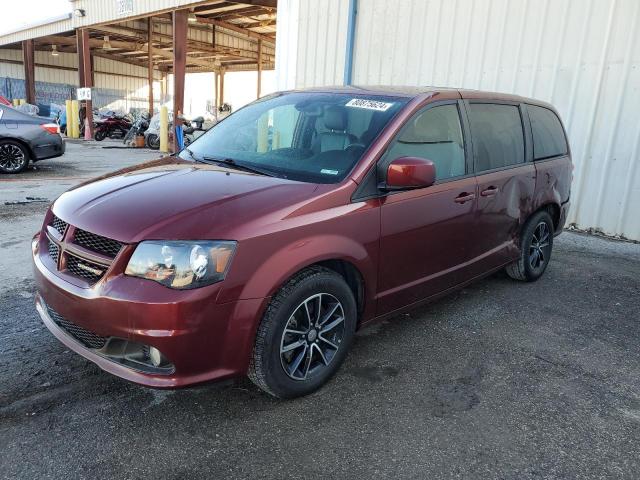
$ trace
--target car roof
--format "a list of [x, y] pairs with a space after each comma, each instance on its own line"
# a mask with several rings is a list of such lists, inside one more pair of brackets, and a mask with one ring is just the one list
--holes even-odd
[[540, 100], [524, 97], [518, 95], [505, 93], [447, 87], [429, 86], [405, 86], [373, 85], [354, 85], [352, 86], [331, 86], [304, 88], [291, 90], [297, 92], [305, 92], [366, 94], [392, 96], [410, 98], [441, 92], [458, 92], [462, 99], [469, 99], [520, 102], [538, 105], [556, 110], [551, 104]]

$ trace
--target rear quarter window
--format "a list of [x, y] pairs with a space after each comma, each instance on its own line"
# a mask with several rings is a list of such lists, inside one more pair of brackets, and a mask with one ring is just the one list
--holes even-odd
[[478, 103], [470, 103], [469, 108], [469, 117], [475, 153], [475, 169], [477, 173], [524, 163], [525, 159], [525, 148], [523, 130], [519, 107], [514, 105], [506, 104]]
[[553, 111], [546, 108], [532, 105], [527, 105], [531, 125], [533, 141], [534, 159], [539, 160], [565, 155], [568, 153], [568, 148], [565, 135], [560, 121], [558, 117]]

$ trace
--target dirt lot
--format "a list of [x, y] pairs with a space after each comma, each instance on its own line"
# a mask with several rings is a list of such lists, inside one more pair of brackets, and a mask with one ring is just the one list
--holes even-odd
[[112, 149], [71, 144], [64, 158], [40, 163], [37, 169], [12, 178], [0, 177], [0, 385], [0, 478], [405, 478], [428, 479], [444, 478], [503, 479], [554, 478], [640, 478], [640, 246], [566, 232], [558, 237], [550, 268], [536, 284], [518, 284], [499, 273], [432, 305], [359, 332], [351, 354], [335, 379], [315, 395], [285, 403], [265, 396], [245, 380], [169, 392], [146, 389], [112, 377], [65, 348], [42, 325], [33, 306], [33, 284], [30, 273], [29, 241], [50, 201], [82, 179], [158, 156], [156, 152]]

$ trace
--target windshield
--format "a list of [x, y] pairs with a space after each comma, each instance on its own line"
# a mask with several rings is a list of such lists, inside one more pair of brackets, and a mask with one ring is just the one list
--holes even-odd
[[180, 158], [204, 161], [222, 161], [269, 175], [300, 181], [316, 183], [336, 183], [345, 178], [383, 128], [406, 103], [407, 98], [373, 95], [363, 95], [310, 92], [277, 94], [259, 100], [234, 113], [207, 132], [180, 154]]

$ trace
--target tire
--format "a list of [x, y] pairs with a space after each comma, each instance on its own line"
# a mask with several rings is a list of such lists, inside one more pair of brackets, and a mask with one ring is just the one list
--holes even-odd
[[536, 213], [527, 221], [522, 231], [520, 239], [521, 250], [519, 259], [505, 268], [506, 273], [512, 278], [516, 280], [530, 282], [538, 280], [544, 273], [550, 261], [553, 246], [554, 230], [553, 221], [548, 212], [543, 210]]
[[328, 381], [339, 368], [347, 354], [355, 333], [357, 310], [353, 293], [343, 278], [335, 272], [324, 267], [314, 266], [301, 271], [286, 283], [272, 299], [258, 328], [248, 374], [249, 378], [266, 393], [279, 398], [294, 398], [312, 393]]
[[28, 167], [30, 156], [26, 147], [17, 141], [9, 140], [0, 140], [0, 173], [16, 174], [24, 171]]
[[104, 130], [96, 130], [94, 136], [94, 140], [97, 141], [103, 141], [106, 137], [106, 131]]
[[158, 135], [152, 134], [150, 134], [146, 136], [145, 141], [146, 146], [150, 149], [157, 150], [160, 148], [160, 140]]

